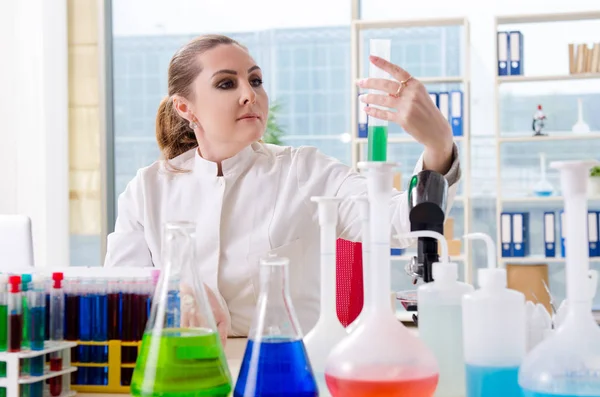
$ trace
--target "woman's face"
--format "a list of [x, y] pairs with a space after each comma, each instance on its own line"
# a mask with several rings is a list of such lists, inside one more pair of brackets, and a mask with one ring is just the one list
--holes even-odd
[[219, 45], [197, 57], [203, 69], [192, 84], [193, 96], [189, 109], [195, 119], [197, 126], [195, 130], [200, 146], [227, 145], [233, 153], [260, 139], [264, 133], [268, 114], [268, 97], [263, 87], [261, 70], [246, 50], [236, 45]]

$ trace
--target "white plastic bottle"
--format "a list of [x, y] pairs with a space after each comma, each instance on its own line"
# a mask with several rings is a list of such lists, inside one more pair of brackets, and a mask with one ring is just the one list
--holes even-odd
[[436, 232], [427, 231], [411, 232], [407, 236], [436, 238], [441, 247], [440, 262], [432, 264], [433, 282], [421, 285], [418, 289], [418, 326], [419, 336], [432, 351], [439, 365], [439, 378], [438, 385], [434, 397], [463, 397], [465, 393], [465, 373], [462, 326], [462, 299], [465, 294], [473, 292], [474, 288], [469, 284], [458, 281], [458, 267], [456, 263], [449, 262], [447, 244], [444, 236]]
[[488, 235], [476, 233], [464, 236], [470, 239], [478, 238], [486, 240], [488, 255], [488, 268], [479, 269], [478, 274], [479, 289], [463, 297], [463, 335], [466, 370], [467, 397], [521, 397], [521, 391], [518, 381], [519, 368], [526, 353], [526, 331], [525, 296], [520, 292], [507, 288], [507, 277], [505, 269], [496, 268], [495, 264], [496, 252], [495, 245]]

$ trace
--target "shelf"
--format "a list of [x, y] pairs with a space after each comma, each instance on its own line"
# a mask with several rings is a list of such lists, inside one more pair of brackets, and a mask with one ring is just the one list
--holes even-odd
[[600, 73], [580, 73], [582, 74], [560, 75], [536, 76], [519, 75], [509, 76], [497, 76], [498, 84], [508, 83], [529, 82], [539, 82], [560, 81], [575, 80], [596, 79], [600, 79]]
[[414, 27], [427, 27], [448, 26], [463, 25], [467, 24], [467, 18], [444, 18], [442, 19], [405, 20], [375, 20], [371, 21], [367, 20], [356, 20], [352, 21], [353, 28], [356, 28], [360, 30], [367, 29], [403, 28]]
[[[501, 260], [502, 263], [526, 264], [551, 263], [561, 263], [566, 261], [566, 258], [562, 257], [555, 257], [533, 256], [528, 257], [502, 257]], [[600, 257], [590, 257], [589, 260], [591, 262], [600, 262]]]
[[[515, 203], [548, 202], [563, 202], [564, 198], [559, 195], [554, 196], [548, 196], [544, 197], [532, 196], [521, 197], [501, 198], [500, 201], [507, 203]], [[589, 196], [587, 201], [596, 201], [600, 200], [600, 196]]]
[[600, 12], [596, 11], [585, 11], [581, 12], [562, 13], [534, 14], [500, 16], [496, 17], [496, 24], [515, 24], [538, 23], [542, 23], [563, 22], [570, 21], [589, 20], [600, 19]]
[[570, 132], [548, 132], [549, 135], [545, 136], [535, 136], [531, 135], [527, 136], [501, 136], [497, 139], [499, 143], [512, 142], [536, 142], [561, 141], [584, 140], [600, 139], [600, 132], [593, 131], [583, 134], [577, 134]]
[[[389, 135], [388, 138], [388, 144], [391, 143], [419, 143], [411, 136], [399, 136]], [[368, 138], [364, 138], [360, 137], [362, 138], [356, 138], [356, 140], [355, 140], [357, 144], [368, 144]], [[464, 140], [464, 136], [455, 136], [453, 138], [455, 142], [460, 142]]]

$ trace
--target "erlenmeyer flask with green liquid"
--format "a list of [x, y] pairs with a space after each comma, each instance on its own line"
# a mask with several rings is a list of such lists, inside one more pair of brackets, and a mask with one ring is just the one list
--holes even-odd
[[[196, 224], [191, 222], [172, 222], [164, 225], [162, 248], [163, 252], [163, 266], [152, 304], [151, 312], [142, 341], [131, 384], [131, 395], [138, 397], [225, 397], [230, 394], [232, 387], [231, 377], [214, 318], [204, 289], [204, 285], [196, 268], [195, 254]], [[173, 285], [179, 285], [179, 304], [173, 305]], [[181, 323], [168, 320], [177, 317], [169, 311], [180, 310]]]

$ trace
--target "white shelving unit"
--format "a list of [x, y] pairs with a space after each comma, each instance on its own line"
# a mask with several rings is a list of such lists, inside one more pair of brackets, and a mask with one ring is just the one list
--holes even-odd
[[[463, 26], [462, 49], [463, 55], [462, 64], [463, 68], [461, 76], [452, 76], [430, 77], [414, 76], [424, 85], [449, 83], [462, 84], [463, 98], [463, 136], [454, 138], [455, 142], [461, 142], [461, 158], [463, 193], [455, 198], [455, 202], [462, 202], [464, 210], [464, 232], [469, 234], [471, 227], [471, 207], [470, 142], [470, 34], [469, 21], [465, 18], [450, 18], [448, 19], [399, 20], [366, 21], [353, 20], [351, 24], [351, 96], [352, 100], [351, 117], [351, 151], [353, 168], [362, 158], [363, 147], [368, 143], [368, 138], [358, 138], [358, 111], [356, 99], [359, 92], [355, 83], [358, 78], [367, 77], [368, 71], [363, 71], [362, 64], [365, 50], [362, 45], [361, 32], [372, 29], [383, 29], [406, 28], [456, 26]], [[463, 242], [463, 255], [456, 259], [465, 262], [465, 274], [469, 283], [472, 272], [470, 266], [471, 260], [464, 260], [470, 253], [468, 242]], [[392, 136], [388, 136], [388, 144], [414, 143], [416, 141], [410, 136]], [[394, 257], [395, 260], [408, 260], [409, 256]], [[392, 159], [401, 163], [403, 159]]]
[[[6, 397], [21, 397], [20, 388], [24, 385], [28, 385], [44, 381], [51, 378], [62, 377], [62, 387], [63, 391], [59, 397], [71, 397], [77, 394], [76, 391], [71, 390], [70, 374], [76, 371], [76, 367], [71, 366], [70, 352], [72, 348], [78, 345], [74, 342], [59, 342], [45, 341], [45, 350], [25, 350], [13, 353], [5, 352], [0, 353], [0, 361], [6, 362], [6, 378], [0, 378], [0, 387], [6, 388]], [[46, 368], [43, 375], [39, 376], [20, 376], [20, 360], [43, 356], [47, 354], [61, 351], [63, 369], [59, 371], [50, 371]]]
[[[501, 152], [502, 144], [507, 143], [544, 142], [556, 142], [567, 141], [600, 139], [600, 131], [595, 131], [585, 134], [575, 134], [570, 131], [554, 131], [548, 136], [534, 137], [532, 132], [527, 136], [504, 136], [501, 131], [500, 114], [500, 87], [507, 84], [541, 82], [550, 82], [593, 79], [600, 79], [600, 73], [588, 73], [578, 74], [527, 76], [529, 75], [499, 76], [495, 71], [495, 127], [496, 149], [496, 184], [497, 258], [499, 264], [514, 263], [564, 263], [565, 259], [559, 256], [555, 257], [533, 256], [523, 258], [515, 257], [502, 257], [500, 216], [505, 204], [513, 203], [561, 203], [564, 199], [560, 196], [540, 197], [532, 196], [504, 198], [502, 191], [502, 165]], [[535, 24], [573, 21], [600, 20], [600, 11], [593, 12], [586, 12], [500, 16], [495, 18], [495, 26], [493, 39], [496, 56], [494, 67], [498, 64], [497, 53], [497, 42], [496, 33], [502, 30], [501, 25]], [[593, 258], [589, 260], [596, 263], [600, 258]], [[590, 200], [600, 200], [600, 197], [590, 197]]]

